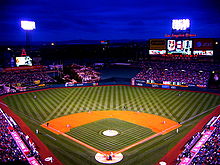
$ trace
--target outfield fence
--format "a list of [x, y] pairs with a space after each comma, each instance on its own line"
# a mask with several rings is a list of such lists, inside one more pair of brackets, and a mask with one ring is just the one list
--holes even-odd
[[[180, 90], [200, 92], [207, 92], [215, 94], [220, 94], [220, 91], [218, 90], [211, 89], [207, 88], [193, 87], [189, 86], [187, 87], [175, 86], [159, 84], [147, 84], [146, 82], [136, 81], [133, 85], [129, 80], [129, 79], [115, 77], [111, 77], [113, 78], [103, 80], [99, 82], [93, 83], [77, 83], [73, 84], [69, 83], [63, 84], [47, 84], [44, 86], [40, 86], [42, 87], [37, 86], [26, 88], [25, 92], [26, 91], [33, 91], [41, 89], [57, 88], [74, 87], [86, 87], [103, 86], [122, 85], [134, 86], [138, 87], [157, 88], [161, 89]], [[5, 95], [10, 94], [12, 93], [7, 93], [1, 94], [0, 92], [0, 95]], [[21, 93], [25, 91], [23, 91], [17, 91], [14, 93]]]

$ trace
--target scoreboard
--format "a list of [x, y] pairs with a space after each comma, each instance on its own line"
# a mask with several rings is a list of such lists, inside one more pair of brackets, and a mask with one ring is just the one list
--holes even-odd
[[167, 43], [167, 54], [177, 54], [186, 55], [190, 55], [192, 54], [191, 49], [192, 51], [192, 40], [168, 40]]
[[[165, 56], [163, 55], [172, 56], [176, 56], [181, 55], [181, 57], [187, 56], [185, 57], [204, 56], [213, 56], [214, 52], [214, 39], [208, 38], [195, 38], [193, 39], [152, 39], [150, 40], [150, 44], [149, 55], [156, 55], [161, 56], [159, 55]], [[158, 46], [157, 44], [158, 42]]]

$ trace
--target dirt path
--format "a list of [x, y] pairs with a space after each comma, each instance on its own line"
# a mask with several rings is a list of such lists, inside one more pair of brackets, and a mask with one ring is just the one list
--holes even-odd
[[[90, 112], [85, 112], [73, 114], [61, 117], [51, 120], [46, 123], [42, 124], [41, 126], [57, 134], [59, 134], [67, 132], [72, 128], [76, 127], [93, 122], [99, 120], [107, 118], [114, 118], [122, 120], [136, 124], [145, 127], [152, 129], [152, 131], [157, 133], [162, 132], [162, 134], [165, 134], [181, 126], [181, 125], [174, 121], [163, 117], [151, 114], [143, 113], [144, 112], [124, 111], [94, 111]], [[47, 128], [47, 123], [49, 123], [48, 127]], [[171, 128], [173, 129], [168, 129]]]

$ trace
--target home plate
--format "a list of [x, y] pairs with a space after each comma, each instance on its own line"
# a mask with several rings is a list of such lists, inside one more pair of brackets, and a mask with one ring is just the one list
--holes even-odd
[[98, 152], [95, 156], [95, 159], [99, 162], [105, 164], [111, 164], [119, 162], [123, 159], [123, 155], [121, 153], [113, 155], [111, 160], [108, 160], [107, 156], [99, 153]]

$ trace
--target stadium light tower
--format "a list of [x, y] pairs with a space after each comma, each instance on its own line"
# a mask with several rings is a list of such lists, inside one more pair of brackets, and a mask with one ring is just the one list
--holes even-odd
[[23, 20], [22, 22], [21, 20], [21, 27], [24, 31], [25, 29], [26, 35], [26, 47], [29, 47], [30, 45], [30, 31], [34, 30], [35, 28], [36, 30], [35, 22], [33, 21], [27, 21]]

